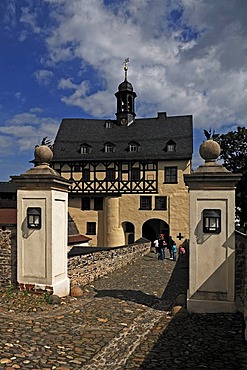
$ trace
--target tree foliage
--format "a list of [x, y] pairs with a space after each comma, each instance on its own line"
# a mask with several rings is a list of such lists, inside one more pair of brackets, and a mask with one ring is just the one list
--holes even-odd
[[223, 160], [223, 165], [229, 170], [234, 173], [242, 173], [242, 179], [238, 182], [236, 190], [236, 213], [240, 220], [240, 226], [244, 226], [247, 222], [247, 129], [244, 127], [237, 127], [237, 131], [231, 131], [226, 134], [222, 134], [218, 136], [217, 141], [220, 145], [222, 150], [220, 158]]

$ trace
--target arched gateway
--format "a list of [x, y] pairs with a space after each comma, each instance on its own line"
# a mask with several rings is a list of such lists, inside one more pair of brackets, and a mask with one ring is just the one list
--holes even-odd
[[154, 241], [160, 233], [164, 234], [166, 239], [168, 239], [169, 235], [169, 226], [164, 220], [158, 219], [149, 219], [143, 224], [142, 229], [142, 236], [147, 239], [151, 241]]

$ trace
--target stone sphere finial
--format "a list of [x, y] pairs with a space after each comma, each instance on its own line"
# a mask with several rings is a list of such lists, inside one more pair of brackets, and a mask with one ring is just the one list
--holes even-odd
[[201, 156], [205, 161], [205, 163], [215, 163], [216, 159], [220, 156], [221, 150], [220, 146], [217, 142], [212, 139], [208, 139], [200, 145], [199, 152]]
[[205, 160], [204, 164], [200, 165], [194, 172], [201, 173], [226, 172], [230, 172], [221, 164], [216, 163], [216, 159], [220, 156], [221, 152], [221, 148], [218, 142], [213, 139], [218, 139], [219, 135], [220, 134], [217, 134], [213, 133], [211, 137], [211, 129], [210, 131], [204, 130], [205, 135], [207, 139], [207, 140], [203, 142], [200, 146], [199, 151], [200, 156]]
[[53, 153], [51, 149], [46, 145], [42, 145], [38, 146], [38, 144], [35, 148], [34, 152], [35, 162], [36, 166], [45, 165], [49, 166], [49, 164], [53, 157]]

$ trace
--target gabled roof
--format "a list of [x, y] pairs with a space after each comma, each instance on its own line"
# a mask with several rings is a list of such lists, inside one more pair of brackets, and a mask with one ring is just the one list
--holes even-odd
[[[126, 160], [157, 159], [161, 160], [180, 159], [191, 159], [192, 155], [193, 142], [192, 131], [192, 115], [167, 117], [165, 113], [158, 113], [158, 118], [146, 118], [136, 119], [130, 126], [120, 126], [116, 124], [111, 128], [105, 128], [105, 120], [83, 119], [63, 119], [57, 134], [54, 144], [54, 153], [53, 162], [107, 160]], [[171, 138], [176, 144], [176, 152], [166, 152], [163, 150], [167, 143]], [[128, 144], [133, 141], [140, 143], [140, 150], [137, 152], [128, 152]], [[115, 144], [115, 153], [104, 153], [104, 143], [109, 142]], [[90, 145], [92, 148], [91, 153], [81, 154], [80, 147], [82, 143]]]

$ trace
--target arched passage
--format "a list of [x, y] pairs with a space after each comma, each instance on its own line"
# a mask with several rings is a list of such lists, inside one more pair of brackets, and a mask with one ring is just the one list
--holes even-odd
[[125, 243], [126, 245], [134, 243], [135, 237], [135, 225], [130, 222], [123, 222], [122, 225], [124, 231], [125, 237]]
[[143, 237], [151, 241], [154, 241], [157, 237], [157, 236], [161, 234], [161, 233], [165, 235], [165, 239], [168, 241], [169, 235], [169, 226], [164, 220], [158, 219], [149, 219], [143, 224], [142, 229], [142, 237]]

